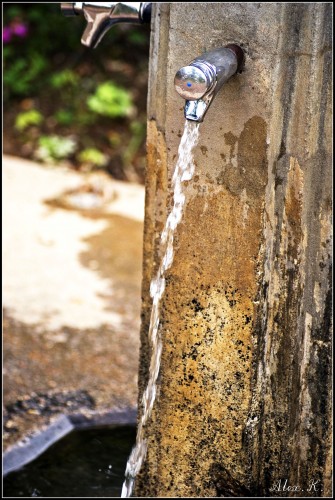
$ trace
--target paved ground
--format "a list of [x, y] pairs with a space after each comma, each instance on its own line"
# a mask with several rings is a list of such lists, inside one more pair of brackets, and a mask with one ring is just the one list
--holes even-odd
[[3, 393], [5, 422], [4, 443], [5, 448], [44, 425], [61, 413], [81, 412], [89, 413], [136, 406], [139, 337], [142, 242], [144, 203], [144, 188], [138, 185], [118, 182], [103, 174], [80, 174], [61, 167], [47, 167], [6, 155], [3, 159], [3, 348], [4, 386]]

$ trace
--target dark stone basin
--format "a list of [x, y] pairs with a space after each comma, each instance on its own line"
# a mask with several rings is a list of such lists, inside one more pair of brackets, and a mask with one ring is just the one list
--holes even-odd
[[131, 410], [97, 418], [93, 421], [84, 418], [80, 415], [70, 417], [62, 416], [47, 429], [35, 436], [25, 443], [23, 442], [5, 453], [3, 462], [4, 468], [3, 490], [5, 498], [12, 497], [120, 497], [127, 459], [136, 439], [135, 412]]

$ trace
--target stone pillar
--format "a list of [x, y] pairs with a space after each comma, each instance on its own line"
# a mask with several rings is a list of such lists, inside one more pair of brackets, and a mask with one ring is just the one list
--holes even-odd
[[150, 424], [147, 429], [148, 455], [137, 481], [135, 495], [140, 496], [199, 497], [224, 496], [331, 496], [330, 428], [331, 226], [331, 31], [332, 3], [163, 3], [154, 5], [152, 28], [148, 107], [148, 166], [147, 170], [140, 387], [140, 399], [147, 382], [150, 353], [147, 336], [151, 305], [149, 282], [156, 274], [160, 257], [159, 238], [171, 204], [171, 180], [184, 123], [183, 100], [175, 93], [173, 81], [177, 70], [205, 51], [233, 43], [241, 45], [246, 53], [245, 71], [231, 79], [216, 96], [200, 128], [200, 140], [195, 152], [196, 174], [186, 187], [187, 200], [183, 220], [176, 231], [174, 263], [168, 272], [161, 312], [161, 330], [163, 349], [157, 396]]

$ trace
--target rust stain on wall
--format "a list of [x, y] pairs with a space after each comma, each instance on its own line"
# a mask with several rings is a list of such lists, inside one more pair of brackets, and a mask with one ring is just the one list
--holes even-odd
[[[252, 199], [253, 203], [258, 203], [259, 197], [264, 190], [267, 180], [267, 157], [266, 152], [267, 148], [266, 139], [266, 124], [263, 118], [255, 116], [246, 121], [239, 138], [236, 137], [230, 132], [224, 135], [227, 143], [230, 147], [230, 155], [224, 166], [222, 173], [217, 178], [217, 183], [222, 184], [234, 195], [239, 195], [245, 188], [248, 198]], [[237, 142], [237, 165], [233, 165], [234, 150]]]

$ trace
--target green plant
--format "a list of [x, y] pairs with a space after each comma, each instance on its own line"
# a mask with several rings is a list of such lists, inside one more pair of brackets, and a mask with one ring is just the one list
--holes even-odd
[[5, 47], [4, 54], [4, 60], [5, 70], [3, 75], [4, 79], [4, 89], [10, 91], [10, 93], [24, 96], [29, 94], [33, 89], [34, 83], [47, 66], [47, 62], [45, 58], [37, 52], [33, 51], [29, 54], [29, 58], [26, 59], [21, 57], [8, 63], [8, 60], [11, 59], [10, 54], [14, 54], [10, 47]]
[[74, 112], [71, 110], [63, 109], [59, 109], [54, 115], [54, 117], [59, 124], [62, 125], [70, 125], [74, 123], [76, 119]]
[[69, 69], [65, 69], [54, 74], [50, 76], [50, 82], [53, 87], [57, 89], [60, 89], [67, 86], [75, 86], [78, 84], [79, 80], [79, 76], [73, 71]]
[[77, 159], [82, 163], [88, 168], [100, 167], [104, 167], [106, 164], [108, 160], [108, 158], [96, 148], [86, 148], [77, 155]]
[[41, 136], [38, 141], [39, 146], [36, 154], [36, 158], [46, 162], [56, 163], [59, 160], [69, 157], [72, 153], [73, 154], [76, 148], [76, 142], [71, 138], [67, 137], [63, 137], [55, 135], [51, 135], [49, 136]]
[[112, 118], [127, 117], [131, 116], [134, 109], [130, 93], [125, 89], [118, 86], [111, 82], [99, 84], [94, 95], [88, 97], [87, 101], [87, 105], [90, 110], [91, 111], [100, 115], [107, 116]]
[[37, 126], [41, 124], [43, 120], [43, 116], [38, 110], [32, 109], [27, 111], [21, 112], [16, 116], [15, 121], [15, 128], [21, 132], [30, 126]]

